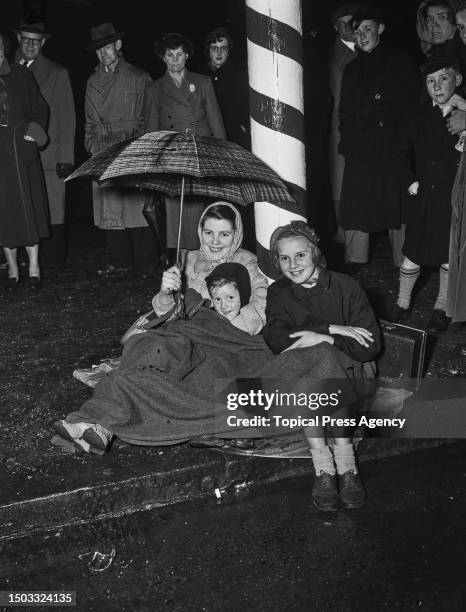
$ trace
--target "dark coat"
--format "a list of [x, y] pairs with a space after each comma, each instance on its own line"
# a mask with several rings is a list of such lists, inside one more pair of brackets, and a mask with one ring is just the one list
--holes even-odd
[[267, 322], [262, 332], [263, 337], [274, 353], [280, 353], [294, 343], [297, 339], [288, 337], [290, 333], [306, 330], [329, 335], [329, 324], [362, 327], [373, 334], [374, 342], [367, 347], [362, 346], [355, 339], [341, 335], [333, 335], [334, 347], [343, 352], [356, 361], [363, 362], [373, 361], [380, 349], [380, 333], [375, 317], [364, 292], [357, 281], [344, 274], [322, 270], [315, 287], [307, 289], [284, 277], [269, 286], [267, 295], [266, 316]]
[[[42, 94], [49, 106], [50, 116], [48, 131], [49, 140], [46, 146], [40, 150], [40, 154], [45, 176], [52, 225], [64, 223], [65, 211], [65, 182], [56, 175], [56, 164], [74, 164], [75, 118], [75, 110], [73, 94], [68, 71], [62, 66], [40, 54], [27, 68], [34, 76]], [[21, 59], [21, 53], [17, 52], [16, 59], [18, 63]]]
[[370, 53], [359, 52], [357, 58], [348, 64], [344, 71], [340, 104], [340, 128], [341, 134], [340, 151], [345, 157], [345, 168], [341, 198], [339, 223], [345, 229], [355, 229], [367, 232], [379, 231], [385, 229], [399, 229], [402, 222], [402, 193], [393, 162], [393, 150], [397, 130], [404, 118], [418, 101], [419, 91], [419, 78], [414, 64], [409, 57], [380, 44]]
[[339, 151], [340, 136], [339, 125], [339, 112], [343, 72], [347, 65], [356, 58], [356, 53], [353, 51], [338, 38], [335, 43], [330, 52], [327, 65], [327, 73], [328, 85], [331, 98], [331, 107], [329, 137], [328, 145], [329, 163], [329, 173], [330, 183], [333, 199], [337, 201], [340, 200], [345, 162], [344, 158]]
[[228, 141], [235, 142], [248, 149], [251, 147], [250, 132], [249, 103], [248, 78], [247, 72], [238, 68], [230, 62], [228, 60], [224, 65], [215, 70], [211, 69], [210, 64], [206, 65], [201, 72], [205, 75], [210, 77], [212, 81], [217, 99], [222, 115]]
[[46, 132], [48, 120], [48, 108], [33, 76], [26, 68], [12, 64], [10, 67], [4, 59], [0, 76], [0, 85], [7, 102], [7, 112], [1, 115], [6, 126], [0, 124], [0, 245], [12, 248], [20, 246], [34, 245], [49, 234], [49, 222], [47, 198], [37, 143], [23, 139], [30, 124], [36, 123]]
[[[461, 154], [454, 148], [458, 141], [458, 135], [452, 135], [448, 132], [442, 111], [429, 100], [419, 105], [411, 116], [407, 119], [398, 139], [399, 144], [395, 156], [395, 162], [398, 166], [400, 179], [404, 192], [414, 181], [419, 181], [420, 187], [417, 195], [409, 198], [406, 211], [406, 232], [403, 253], [412, 261], [420, 265], [436, 265], [448, 262], [451, 216], [451, 199], [452, 189]], [[414, 168], [411, 162], [413, 158]]]
[[168, 73], [151, 84], [146, 89], [144, 105], [145, 131], [171, 130], [183, 133], [187, 129], [200, 136], [210, 136], [225, 139], [226, 137], [223, 121], [211, 80], [206, 76], [186, 71], [181, 87], [177, 87]]

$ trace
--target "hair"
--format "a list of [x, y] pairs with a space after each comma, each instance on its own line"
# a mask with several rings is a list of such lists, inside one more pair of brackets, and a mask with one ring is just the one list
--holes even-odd
[[194, 49], [193, 45], [189, 39], [179, 33], [169, 33], [163, 35], [160, 41], [155, 43], [155, 51], [158, 56], [162, 59], [167, 51], [176, 49], [181, 47], [186, 54], [190, 56], [194, 53]]
[[457, 3], [456, 4], [453, 11], [455, 16], [456, 16], [456, 14], [465, 10], [466, 10], [466, 0], [462, 1]]
[[455, 10], [454, 12], [452, 3], [448, 0], [427, 0], [421, 11], [423, 19], [427, 22], [427, 13], [429, 8], [434, 7], [444, 7], [447, 11], [447, 17], [449, 22], [453, 25], [455, 25], [455, 21], [454, 17], [456, 12]]
[[11, 40], [9, 34], [5, 32], [1, 31], [0, 32], [0, 38], [2, 39], [4, 50], [4, 54], [7, 59], [9, 57]]
[[212, 218], [220, 220], [224, 219], [231, 222], [234, 230], [236, 230], [236, 215], [233, 209], [228, 206], [224, 204], [217, 204], [210, 207], [203, 216], [201, 222], [201, 229], [203, 229], [205, 222], [207, 218]]
[[367, 20], [374, 21], [378, 25], [384, 22], [383, 16], [381, 12], [377, 8], [370, 6], [366, 6], [359, 9], [354, 13], [352, 21], [352, 25], [353, 29], [357, 29], [363, 21]]
[[218, 27], [209, 33], [205, 41], [204, 51], [206, 56], [209, 57], [210, 45], [213, 43], [218, 42], [221, 38], [225, 38], [227, 40], [229, 48], [229, 52], [231, 52], [233, 48], [233, 41], [229, 33], [226, 28], [222, 27]]
[[[290, 226], [290, 229], [286, 229], [279, 236], [272, 246], [271, 251], [271, 255], [273, 264], [276, 268], [280, 268], [278, 253], [278, 245], [282, 240], [290, 238], [302, 238], [308, 242], [311, 252], [312, 261], [319, 270], [326, 269], [326, 260], [316, 243], [315, 243], [302, 233], [297, 231]], [[315, 240], [318, 240], [317, 235]]]
[[231, 284], [239, 293], [239, 287], [237, 282], [233, 279], [213, 276], [206, 277], [206, 283], [209, 294], [212, 298], [212, 294], [215, 289], [220, 288], [226, 285]]

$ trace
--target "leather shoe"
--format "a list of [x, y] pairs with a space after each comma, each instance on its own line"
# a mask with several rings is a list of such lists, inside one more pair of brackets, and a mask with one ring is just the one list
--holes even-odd
[[340, 501], [345, 508], [352, 509], [356, 509], [361, 507], [364, 505], [366, 498], [366, 493], [363, 485], [360, 479], [359, 474], [354, 472], [354, 470], [350, 470], [338, 476]]
[[465, 346], [464, 344], [459, 346], [457, 352], [461, 355], [466, 357], [466, 344]]
[[29, 276], [28, 279], [28, 286], [30, 290], [36, 291], [40, 289], [42, 284], [41, 279], [39, 276]]
[[17, 290], [19, 285], [19, 279], [15, 277], [9, 277], [6, 284], [7, 290], [8, 292], [12, 292]]
[[444, 310], [434, 309], [433, 313], [427, 327], [427, 331], [431, 333], [440, 333], [446, 330], [451, 320], [446, 314]]
[[397, 323], [401, 321], [409, 318], [410, 314], [410, 309], [404, 308], [397, 304], [393, 304], [389, 309], [387, 313], [387, 317], [390, 322]]
[[336, 475], [332, 475], [321, 470], [320, 475], [316, 476], [314, 482], [312, 490], [312, 500], [317, 509], [323, 511], [336, 511], [338, 507], [338, 499], [337, 480]]

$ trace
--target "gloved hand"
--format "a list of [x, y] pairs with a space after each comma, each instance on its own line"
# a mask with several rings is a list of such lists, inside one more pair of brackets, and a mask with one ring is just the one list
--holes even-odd
[[56, 166], [56, 173], [58, 177], [59, 178], [64, 179], [66, 178], [72, 173], [73, 169], [73, 165], [68, 163], [57, 163]]

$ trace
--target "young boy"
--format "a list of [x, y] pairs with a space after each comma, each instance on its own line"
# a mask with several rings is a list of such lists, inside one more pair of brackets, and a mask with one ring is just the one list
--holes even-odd
[[421, 266], [440, 266], [439, 290], [427, 331], [438, 333], [446, 330], [449, 322], [446, 312], [450, 228], [451, 216], [451, 193], [460, 157], [459, 135], [450, 135], [446, 125], [446, 119], [456, 103], [455, 89], [461, 84], [460, 68], [455, 56], [444, 53], [430, 57], [423, 66], [422, 71], [429, 99], [420, 104], [399, 135], [399, 149], [395, 152], [401, 183], [410, 195], [406, 213], [406, 236], [402, 251], [404, 258], [400, 271], [399, 296], [389, 315], [394, 323], [409, 317], [412, 291], [420, 273]]
[[219, 264], [208, 277], [205, 278], [208, 291], [211, 298], [213, 307], [217, 313], [231, 321], [238, 315], [242, 307], [249, 303], [251, 292], [251, 285], [248, 270], [242, 265], [234, 262]]
[[[325, 344], [345, 353], [352, 361], [352, 368], [355, 377], [362, 376], [362, 363], [373, 361], [380, 348], [380, 335], [373, 312], [363, 291], [357, 282], [347, 275], [327, 271], [314, 230], [304, 222], [294, 221], [290, 225], [277, 228], [271, 236], [270, 251], [274, 263], [284, 276], [268, 288], [266, 312], [267, 322], [263, 332], [264, 339], [275, 354]], [[355, 461], [353, 446], [345, 428], [335, 428], [329, 432], [335, 439], [333, 454], [325, 439], [325, 432], [322, 427], [305, 427], [304, 432], [310, 447], [316, 473], [312, 493], [312, 499], [317, 508], [324, 511], [335, 511], [340, 503], [347, 508], [359, 508], [365, 503], [365, 491], [360, 479]], [[337, 379], [345, 375], [336, 367], [327, 377]]]

